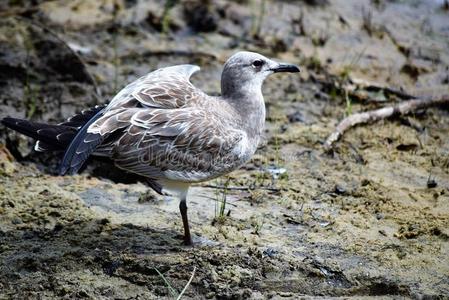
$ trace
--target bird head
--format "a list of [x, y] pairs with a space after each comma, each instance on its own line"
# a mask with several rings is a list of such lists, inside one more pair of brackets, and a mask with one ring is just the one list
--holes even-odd
[[296, 65], [283, 63], [279, 63], [260, 54], [252, 52], [242, 51], [243, 52], [238, 52], [230, 57], [225, 64], [222, 74], [221, 80], [222, 94], [225, 96], [234, 94], [237, 92], [251, 93], [252, 92], [259, 92], [263, 82], [270, 74], [281, 72], [300, 72], [299, 68]]

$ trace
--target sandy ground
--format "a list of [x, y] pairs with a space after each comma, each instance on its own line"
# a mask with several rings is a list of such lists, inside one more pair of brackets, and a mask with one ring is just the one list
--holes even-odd
[[[107, 162], [93, 160], [79, 176], [54, 177], [58, 155], [35, 153], [29, 140], [0, 127], [0, 299], [52, 299], [56, 298], [121, 299], [176, 298], [196, 270], [183, 299], [309, 299], [329, 297], [447, 299], [449, 294], [449, 120], [447, 108], [422, 110], [411, 116], [390, 119], [349, 131], [330, 154], [323, 150], [322, 143], [346, 114], [376, 108], [400, 101], [384, 92], [360, 91], [376, 101], [351, 98], [349, 106], [338, 85], [359, 80], [402, 89], [414, 95], [440, 95], [449, 93], [449, 33], [448, 12], [440, 1], [329, 1], [299, 1], [233, 2], [215, 1], [206, 5], [191, 1], [179, 2], [164, 15], [164, 2], [115, 1], [37, 1], [37, 5], [19, 1], [0, 5], [0, 114], [57, 122], [83, 108], [107, 101], [121, 86], [155, 68], [178, 63], [196, 63], [203, 69], [191, 80], [208, 93], [218, 93], [222, 61], [239, 49], [249, 49], [302, 66], [300, 77], [289, 74], [270, 77], [263, 88], [268, 112], [265, 139], [250, 162], [227, 177], [190, 189], [189, 213], [196, 246], [181, 246], [182, 225], [176, 199], [154, 196], [142, 182], [109, 167]], [[219, 213], [224, 197], [227, 201], [223, 213]], [[229, 190], [213, 188], [228, 183]]]

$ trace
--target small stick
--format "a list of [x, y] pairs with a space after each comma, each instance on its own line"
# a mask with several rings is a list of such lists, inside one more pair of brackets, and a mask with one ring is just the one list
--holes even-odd
[[398, 115], [405, 115], [418, 110], [421, 109], [437, 106], [445, 104], [449, 104], [449, 95], [443, 95], [443, 96], [436, 98], [416, 99], [403, 102], [393, 106], [386, 107], [379, 109], [355, 114], [351, 115], [344, 119], [337, 125], [336, 129], [327, 139], [324, 144], [324, 147], [326, 151], [330, 150], [335, 142], [338, 141], [347, 130], [359, 124], [371, 123], [383, 119]]
[[249, 187], [227, 187], [220, 185], [201, 185], [201, 187], [217, 189], [221, 189], [236, 190], [248, 190], [251, 188]]
[[217, 189], [238, 190], [236, 191], [247, 191], [257, 189], [265, 190], [275, 192], [279, 192], [280, 190], [279, 188], [261, 187], [254, 187], [254, 188], [249, 186], [235, 187], [228, 187], [216, 185], [201, 185], [201, 187]]

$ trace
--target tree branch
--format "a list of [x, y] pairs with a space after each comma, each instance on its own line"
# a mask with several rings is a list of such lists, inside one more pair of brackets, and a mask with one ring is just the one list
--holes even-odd
[[328, 151], [332, 149], [334, 143], [340, 139], [347, 130], [360, 124], [371, 123], [376, 122], [376, 121], [394, 116], [398, 116], [405, 115], [418, 110], [445, 104], [449, 104], [449, 95], [443, 95], [443, 96], [436, 98], [416, 99], [403, 102], [393, 106], [385, 107], [380, 109], [354, 114], [349, 116], [344, 119], [337, 125], [336, 129], [327, 139], [324, 144], [325, 151]]

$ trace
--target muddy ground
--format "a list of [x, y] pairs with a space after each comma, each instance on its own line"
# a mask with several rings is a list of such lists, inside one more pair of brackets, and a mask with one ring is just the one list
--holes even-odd
[[[221, 66], [228, 56], [242, 48], [301, 65], [302, 73], [269, 77], [263, 89], [268, 110], [266, 137], [251, 162], [227, 177], [190, 190], [189, 211], [196, 246], [181, 246], [182, 225], [176, 200], [144, 193], [149, 190], [139, 179], [110, 168], [107, 162], [93, 160], [79, 176], [54, 177], [59, 157], [55, 154], [35, 154], [30, 140], [0, 127], [0, 299], [51, 299], [55, 298], [130, 299], [176, 298], [196, 270], [183, 299], [281, 299], [379, 296], [424, 299], [448, 299], [449, 291], [449, 110], [443, 107], [419, 111], [410, 116], [390, 119], [349, 131], [330, 153], [323, 150], [323, 142], [345, 115], [396, 103], [402, 100], [384, 91], [357, 90], [366, 97], [346, 97], [341, 87], [362, 81], [399, 89], [416, 96], [449, 94], [449, 10], [444, 1], [355, 1], [211, 1], [201, 4], [196, 1], [162, 1], [42, 1], [1, 1], [0, 6], [0, 116], [27, 117], [37, 121], [58, 122], [84, 108], [108, 101], [124, 84], [158, 67], [181, 63], [195, 63], [203, 68], [191, 80], [210, 94], [218, 94]], [[226, 206], [220, 214], [222, 199], [226, 197]], [[226, 191], [215, 186], [229, 185]]]

